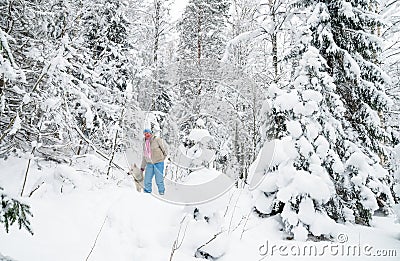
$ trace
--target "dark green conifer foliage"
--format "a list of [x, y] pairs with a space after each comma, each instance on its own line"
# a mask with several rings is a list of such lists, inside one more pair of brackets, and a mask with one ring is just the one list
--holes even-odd
[[[13, 224], [17, 222], [19, 229], [23, 228], [27, 230], [31, 234], [33, 235], [33, 232], [30, 226], [29, 216], [34, 217], [30, 211], [30, 207], [27, 205], [9, 197], [6, 194], [0, 193], [1, 200], [0, 217], [0, 223], [4, 224], [7, 234], [10, 228]], [[1, 192], [2, 188], [0, 186], [0, 192]]]

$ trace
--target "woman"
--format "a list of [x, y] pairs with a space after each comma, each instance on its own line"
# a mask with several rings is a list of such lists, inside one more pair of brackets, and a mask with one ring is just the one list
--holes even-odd
[[146, 169], [145, 173], [144, 182], [144, 193], [152, 193], [152, 181], [154, 175], [158, 189], [159, 195], [164, 195], [165, 190], [163, 178], [164, 165], [164, 161], [167, 156], [167, 149], [162, 139], [158, 137], [152, 135], [152, 131], [149, 129], [145, 129], [144, 132], [143, 157], [141, 167], [142, 172]]

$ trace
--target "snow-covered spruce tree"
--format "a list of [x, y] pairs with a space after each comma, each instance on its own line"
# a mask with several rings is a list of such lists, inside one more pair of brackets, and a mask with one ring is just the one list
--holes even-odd
[[315, 6], [309, 21], [313, 35], [312, 45], [319, 49], [322, 55], [326, 60], [329, 67], [329, 74], [333, 77], [337, 92], [344, 104], [346, 111], [343, 118], [345, 135], [342, 144], [338, 144], [338, 153], [344, 164], [344, 171], [336, 181], [337, 190], [340, 197], [353, 211], [355, 222], [368, 225], [374, 211], [379, 209], [386, 213], [389, 207], [394, 203], [391, 190], [393, 183], [393, 177], [389, 172], [391, 168], [388, 160], [389, 148], [393, 145], [393, 141], [382, 121], [382, 112], [387, 110], [392, 102], [386, 93], [386, 88], [390, 82], [390, 77], [381, 69], [380, 55], [382, 48], [382, 39], [374, 33], [381, 24], [381, 17], [372, 11], [372, 5], [377, 4], [373, 1], [345, 1], [304, 2], [306, 6], [311, 4]]
[[[1, 154], [5, 156], [11, 152], [19, 149], [32, 152], [38, 151], [43, 158], [58, 160], [51, 145], [58, 144], [61, 139], [59, 130], [63, 131], [61, 119], [55, 120], [56, 111], [50, 111], [49, 105], [58, 103], [52, 98], [59, 96], [59, 92], [52, 87], [58, 87], [60, 82], [51, 76], [49, 72], [54, 68], [53, 64], [59, 54], [60, 40], [64, 37], [68, 16], [65, 6], [57, 1], [46, 1], [39, 4], [33, 4], [29, 1], [9, 2], [1, 2], [0, 6], [1, 10], [7, 10], [7, 15], [1, 17], [2, 35], [7, 31], [8, 36], [2, 39], [14, 39], [7, 44], [7, 57], [20, 76], [24, 76], [19, 81], [13, 80], [9, 77], [4, 77], [2, 92], [2, 101], [3, 105], [2, 114], [2, 137], [0, 142], [2, 149]], [[50, 9], [50, 5], [52, 10], [44, 15], [44, 11]], [[39, 148], [36, 144], [43, 144]]]
[[399, 155], [400, 141], [400, 128], [399, 124], [400, 120], [400, 28], [398, 25], [400, 22], [400, 1], [392, 1], [384, 0], [381, 13], [385, 20], [385, 26], [381, 28], [380, 32], [385, 41], [384, 40], [385, 46], [384, 51], [382, 54], [383, 67], [388, 73], [392, 80], [392, 84], [388, 88], [387, 93], [393, 100], [393, 106], [386, 112], [384, 112], [384, 121], [388, 131], [391, 133], [392, 138], [397, 144], [391, 156], [391, 164], [393, 168], [394, 177], [397, 182], [393, 187], [394, 197], [398, 204], [400, 201], [400, 159]]
[[[9, 153], [13, 149], [21, 149], [37, 154], [45, 158], [59, 161], [66, 160], [72, 154], [85, 153], [87, 141], [102, 149], [110, 150], [115, 140], [115, 133], [125, 100], [125, 92], [129, 84], [132, 93], [131, 79], [132, 71], [129, 64], [134, 59], [130, 56], [126, 30], [128, 24], [124, 17], [125, 6], [118, 1], [99, 1], [94, 4], [90, 1], [73, 2], [54, 0], [48, 0], [35, 5], [27, 1], [0, 3], [1, 8], [7, 15], [1, 17], [2, 30], [7, 32], [14, 40], [10, 41], [9, 48], [14, 56], [15, 64], [24, 69], [16, 70], [21, 77], [14, 80], [9, 77], [2, 81], [2, 101], [3, 105], [1, 126], [3, 138], [1, 143], [2, 151]], [[11, 56], [1, 56], [10, 61]]]
[[68, 102], [72, 113], [81, 132], [85, 135], [85, 139], [89, 140], [97, 147], [107, 151], [113, 148], [121, 114], [126, 101], [126, 88], [131, 85], [132, 71], [130, 67], [130, 59], [129, 50], [131, 46], [127, 33], [129, 24], [124, 14], [125, 6], [123, 2], [110, 0], [85, 1], [81, 10], [78, 29], [80, 33], [75, 39], [75, 43], [70, 44], [77, 49], [71, 61], [74, 76], [77, 77], [76, 88], [67, 91]]
[[[389, 136], [380, 122], [379, 112], [386, 109], [390, 101], [385, 94], [385, 86], [388, 80], [386, 74], [378, 67], [377, 58], [380, 50], [379, 39], [370, 32], [379, 24], [376, 15], [367, 11], [369, 6], [362, 2], [355, 9], [350, 2], [327, 1], [327, 3], [308, 1], [304, 5], [312, 10], [311, 14], [307, 22], [311, 37], [308, 49], [319, 54], [315, 58], [304, 62], [304, 54], [299, 67], [314, 65], [315, 61], [322, 60], [325, 83], [329, 79], [336, 102], [325, 102], [330, 106], [331, 113], [322, 113], [326, 120], [319, 119], [322, 129], [317, 126], [308, 129], [318, 134], [310, 143], [309, 149], [317, 151], [323, 148], [318, 138], [322, 133], [326, 140], [325, 147], [329, 148], [327, 156], [320, 158], [319, 166], [310, 164], [314, 157], [309, 153], [303, 153], [299, 162], [301, 167], [313, 174], [315, 168], [323, 170], [325, 182], [316, 182], [315, 186], [324, 198], [317, 202], [313, 198], [313, 204], [304, 204], [300, 201], [288, 208], [287, 196], [282, 199], [282, 195], [287, 195], [288, 186], [274, 189], [270, 182], [274, 175], [266, 179], [266, 195], [269, 199], [268, 206], [261, 211], [258, 204], [256, 209], [261, 213], [281, 212], [287, 228], [297, 223], [296, 218], [303, 221], [302, 216], [309, 222], [314, 220], [302, 210], [303, 206], [312, 213], [326, 213], [332, 220], [339, 221], [343, 220], [368, 225], [373, 213], [380, 208], [384, 211], [394, 203], [391, 191], [393, 178], [381, 163], [387, 155], [387, 145], [390, 141]], [[271, 118], [274, 123], [269, 130], [273, 137], [279, 138], [278, 144], [284, 141], [289, 133], [289, 140], [293, 139], [293, 124], [287, 124], [288, 114], [276, 109], [278, 96], [274, 100]], [[315, 235], [324, 234], [308, 225], [305, 229], [298, 226], [290, 232], [303, 234], [304, 238], [309, 233]], [[289, 162], [291, 158], [298, 158], [298, 152], [305, 149], [297, 144], [296, 150], [290, 149], [286, 151]], [[277, 157], [277, 163], [273, 164], [273, 172], [278, 171], [288, 163], [281, 164], [282, 157]], [[286, 102], [281, 102], [288, 110], [292, 108], [290, 100], [295, 100], [287, 97]], [[325, 100], [330, 96], [325, 93], [321, 93]], [[307, 175], [302, 182], [311, 182]], [[310, 86], [317, 81], [311, 77]], [[329, 232], [329, 226], [325, 226], [325, 232]], [[332, 106], [343, 102], [343, 106]], [[292, 181], [299, 178], [297, 174]], [[334, 110], [341, 112], [335, 115]], [[318, 204], [322, 203], [322, 208]]]
[[33, 47], [31, 52], [35, 54], [37, 61], [43, 61], [43, 68], [41, 74], [42, 78], [38, 90], [38, 94], [32, 97], [31, 101], [32, 105], [36, 106], [36, 111], [32, 116], [36, 119], [31, 123], [36, 123], [38, 135], [31, 145], [32, 147], [31, 154], [38, 154], [47, 160], [50, 159], [60, 162], [69, 162], [69, 158], [74, 152], [72, 144], [78, 143], [78, 140], [74, 139], [72, 133], [73, 131], [65, 120], [65, 103], [64, 96], [66, 88], [75, 85], [71, 80], [75, 78], [70, 69], [70, 64], [69, 60], [74, 52], [69, 45], [71, 38], [71, 32], [75, 30], [74, 23], [78, 6], [64, 1], [56, 0], [49, 0], [41, 3], [39, 10], [53, 10], [47, 15], [40, 15], [36, 18], [37, 24], [47, 25], [35, 30], [38, 32], [37, 39], [46, 39], [42, 46]]
[[[296, 239], [305, 240], [309, 233], [315, 236], [325, 236], [331, 233], [333, 220], [344, 220], [349, 209], [342, 205], [340, 199], [336, 194], [335, 185], [332, 176], [343, 172], [343, 166], [339, 156], [336, 151], [336, 144], [343, 134], [340, 119], [344, 111], [343, 105], [335, 91], [333, 79], [327, 72], [327, 64], [316, 48], [311, 45], [310, 31], [306, 31], [301, 39], [299, 64], [295, 77], [291, 82], [289, 90], [281, 90], [272, 84], [269, 93], [273, 105], [269, 113], [270, 127], [267, 131], [268, 138], [276, 141], [276, 153], [273, 161], [260, 188], [263, 193], [256, 203], [255, 210], [260, 216], [269, 215], [280, 212], [286, 233], [293, 234]], [[258, 161], [263, 164], [262, 152], [261, 151]]]

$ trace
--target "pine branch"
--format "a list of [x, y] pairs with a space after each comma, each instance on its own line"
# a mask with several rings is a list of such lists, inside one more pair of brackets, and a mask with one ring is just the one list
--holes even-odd
[[[14, 199], [10, 198], [5, 194], [0, 194], [1, 199], [0, 201], [1, 205], [0, 214], [0, 223], [4, 223], [7, 234], [11, 226], [17, 221], [20, 230], [22, 227], [25, 229], [33, 236], [33, 232], [30, 226], [30, 222], [28, 216], [34, 217], [30, 210], [29, 206]], [[0, 190], [2, 190], [1, 186]]]

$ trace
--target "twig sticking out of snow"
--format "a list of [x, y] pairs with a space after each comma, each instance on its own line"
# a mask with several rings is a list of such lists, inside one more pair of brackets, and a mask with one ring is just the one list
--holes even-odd
[[187, 216], [185, 216], [180, 223], [180, 225], [177, 236], [173, 244], [171, 253], [169, 261], [172, 261], [173, 256], [176, 250], [180, 248], [182, 244], [185, 237], [187, 228], [189, 223], [187, 221], [186, 224], [185, 229], [184, 229], [182, 238], [180, 240], [180, 236], [183, 222], [184, 222]]
[[108, 216], [106, 216], [99, 231], [98, 232], [96, 238], [90, 251], [86, 259], [85, 260], [87, 261], [89, 258], [95, 247], [99, 236], [103, 228]]
[[35, 191], [39, 189], [45, 182], [44, 181], [39, 184], [30, 192], [28, 197], [31, 197]]
[[246, 231], [246, 226], [252, 212], [252, 209], [251, 209], [248, 214], [246, 218], [246, 220], [243, 227], [240, 238], [240, 240], [242, 240], [244, 232]]

